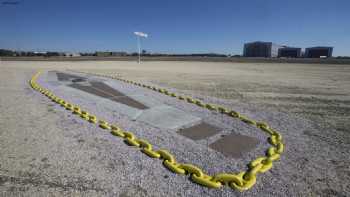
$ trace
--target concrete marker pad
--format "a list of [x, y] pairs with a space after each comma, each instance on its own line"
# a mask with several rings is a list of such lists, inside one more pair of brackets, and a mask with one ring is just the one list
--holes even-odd
[[[54, 81], [51, 82], [53, 83], [60, 84], [64, 84], [68, 86], [72, 84], [72, 82], [83, 86], [91, 86], [89, 85], [97, 82], [98, 83], [102, 83], [108, 86], [109, 90], [113, 92], [117, 91], [118, 93], [110, 97], [117, 97], [126, 96], [137, 101], [145, 106], [149, 108], [160, 105], [159, 104], [159, 102], [155, 99], [146, 95], [145, 96], [144, 90], [134, 87], [129, 84], [115, 80], [110, 80], [104, 79], [100, 77], [95, 77], [92, 75], [88, 75], [80, 76], [73, 74], [69, 74], [67, 75], [72, 77], [73, 76], [77, 78], [68, 78], [71, 80], [67, 81], [63, 81], [57, 82], [58, 78], [57, 79], [56, 73], [59, 71], [47, 71], [52, 75], [54, 75]], [[86, 79], [85, 81], [74, 81], [79, 78]]]
[[83, 91], [77, 91], [77, 89], [69, 86], [61, 86], [57, 88], [61, 91], [64, 91], [68, 93], [71, 97], [80, 98], [78, 99], [84, 98], [84, 100], [91, 103], [95, 103], [96, 106], [102, 107], [111, 111], [116, 111], [129, 117], [133, 120], [137, 120], [136, 119], [142, 112], [142, 110], [137, 109], [121, 103], [113, 101], [107, 98], [103, 98], [99, 96]]
[[159, 101], [156, 99], [147, 95], [147, 94], [143, 88], [135, 87], [129, 84], [125, 84], [124, 82], [120, 82], [115, 80], [110, 80], [112, 81], [105, 81], [104, 83], [117, 90], [127, 96], [142, 103], [148, 107], [150, 108], [154, 107], [159, 106]]
[[56, 76], [56, 71], [48, 71], [46, 75], [45, 76], [46, 79], [49, 84], [54, 86], [58, 86], [62, 85], [62, 83], [58, 81], [57, 74]]
[[239, 158], [243, 156], [243, 154], [248, 152], [253, 149], [258, 145], [259, 141], [258, 139], [251, 137], [243, 135], [232, 133], [232, 134], [225, 136], [224, 137], [209, 145], [209, 147], [219, 152], [220, 152], [227, 157]]
[[183, 127], [187, 125], [197, 123], [201, 121], [201, 118], [193, 116], [173, 107], [165, 105], [161, 105], [156, 107], [155, 107], [145, 110], [141, 114], [137, 119], [138, 121], [142, 121], [159, 128], [173, 129], [177, 129], [181, 127]]
[[[132, 95], [133, 99], [125, 95], [124, 92], [133, 93], [140, 91], [140, 90], [132, 88], [131, 87], [131, 91], [129, 85], [125, 86], [119, 83], [113, 83], [113, 86], [107, 85], [107, 82], [96, 81], [92, 81], [88, 78], [89, 84], [86, 84], [86, 78], [68, 74], [62, 73], [57, 72], [57, 79], [63, 80], [67, 80], [72, 83], [66, 85], [68, 86], [96, 96], [101, 99], [101, 98], [108, 99], [114, 101], [118, 103], [124, 104], [124, 112], [135, 120], [145, 122], [153, 126], [160, 128], [171, 129], [175, 129], [183, 127], [190, 124], [192, 125], [200, 122], [201, 118], [193, 116], [175, 108], [165, 105], [156, 106], [156, 100], [149, 102], [149, 97], [142, 95]], [[153, 106], [150, 110], [148, 107], [142, 104], [147, 101]], [[136, 113], [131, 108], [143, 110]], [[82, 79], [78, 81], [79, 82], [74, 83], [74, 79]], [[121, 88], [123, 92], [119, 91]], [[133, 113], [130, 113], [131, 110]]]
[[199, 140], [204, 139], [211, 136], [215, 135], [221, 131], [221, 129], [217, 127], [204, 122], [201, 123], [188, 128], [182, 129], [181, 129], [176, 133], [178, 133], [193, 140]]
[[55, 73], [58, 81], [64, 82], [68, 82], [68, 86], [99, 96], [104, 98], [108, 98], [111, 100], [125, 104], [138, 109], [148, 109], [149, 107], [138, 101], [119, 91], [120, 88], [114, 88], [105, 83], [106, 82], [88, 80], [88, 78], [79, 76], [78, 75], [60, 72], [55, 71], [51, 71], [50, 74], [51, 74]]
[[79, 76], [77, 75], [65, 73], [60, 72], [56, 72], [57, 77], [58, 81], [71, 81], [75, 79], [79, 79], [80, 80], [85, 81], [88, 80], [84, 77]]
[[102, 82], [90, 82], [94, 89], [95, 88], [102, 91], [112, 95], [113, 98], [110, 99], [130, 106], [140, 109], [146, 109], [150, 108], [141, 103], [136, 100], [133, 99], [119, 91], [109, 86]]
[[55, 86], [64, 85], [68, 85], [72, 83], [87, 83], [87, 78], [72, 74], [68, 74], [63, 72], [55, 71], [48, 71], [46, 77], [47, 80], [49, 84]]
[[111, 87], [116, 89], [122, 93], [128, 96], [132, 95], [139, 94], [140, 91], [144, 92], [144, 89], [141, 88], [133, 85], [131, 84], [127, 84], [127, 83], [116, 80], [113, 80], [111, 79], [103, 82]]
[[106, 85], [102, 82], [91, 82], [91, 86], [87, 86], [78, 84], [79, 83], [70, 84], [69, 86], [92, 94], [118, 102], [135, 108], [140, 109], [147, 109], [148, 107], [137, 101], [133, 99], [128, 97], [116, 90]]

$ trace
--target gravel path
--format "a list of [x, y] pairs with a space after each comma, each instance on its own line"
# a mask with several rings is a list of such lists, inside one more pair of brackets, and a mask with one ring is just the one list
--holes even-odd
[[[345, 196], [350, 193], [348, 180], [341, 180], [332, 162], [340, 155], [327, 154], [332, 151], [330, 146], [321, 147], [304, 133], [313, 133], [318, 129], [307, 120], [276, 111], [258, 109], [248, 104], [199, 95], [191, 95], [207, 102], [220, 104], [236, 110], [254, 119], [267, 121], [271, 126], [281, 132], [286, 145], [282, 158], [274, 164], [272, 170], [259, 176], [256, 185], [250, 190], [242, 193], [226, 187], [219, 189], [209, 189], [193, 183], [185, 176], [177, 175], [164, 168], [160, 160], [152, 159], [143, 154], [139, 150], [126, 145], [121, 139], [115, 137], [101, 129], [78, 118], [31, 89], [28, 85], [28, 81], [35, 72], [33, 67], [23, 67], [17, 68], [5, 62], [1, 66], [0, 88], [1, 92], [0, 103], [1, 116], [0, 121], [0, 195], [9, 196], [23, 195], [27, 196], [68, 195], [102, 196], [240, 196]], [[239, 159], [230, 159], [208, 148], [208, 144], [216, 139], [193, 141], [177, 134], [172, 130], [161, 130], [141, 122], [134, 122], [128, 117], [112, 110], [110, 101], [93, 102], [77, 91], [67, 92], [64, 88], [50, 84], [42, 77], [38, 82], [58, 95], [111, 122], [117, 123], [125, 129], [132, 131], [138, 136], [147, 139], [156, 146], [170, 150], [180, 162], [189, 162], [200, 166], [210, 174], [225, 171], [237, 172], [242, 170], [249, 161], [263, 154], [267, 147], [265, 136], [261, 131], [229, 118], [145, 89], [130, 86], [130, 89], [142, 92], [158, 101], [177, 108], [200, 117], [215, 125], [225, 128], [220, 134], [227, 134], [233, 132], [256, 137], [260, 142], [256, 149]], [[53, 69], [46, 67], [48, 71]]]

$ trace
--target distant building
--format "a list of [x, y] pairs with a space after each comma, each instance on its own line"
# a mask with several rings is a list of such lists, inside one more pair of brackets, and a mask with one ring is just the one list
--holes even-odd
[[111, 52], [111, 56], [126, 56], [129, 55], [125, 52]]
[[301, 48], [289, 47], [283, 47], [278, 49], [278, 57], [283, 57], [294, 58], [298, 58], [302, 56], [302, 52]]
[[277, 57], [278, 55], [278, 50], [281, 46], [275, 44], [271, 42], [266, 42], [256, 41], [258, 42], [253, 42], [244, 44], [244, 48], [243, 55], [245, 57]]
[[332, 57], [333, 49], [333, 47], [324, 47], [318, 46], [320, 47], [316, 47], [306, 48], [305, 51], [305, 57], [308, 58], [315, 58], [328, 57]]
[[65, 55], [63, 56], [70, 57], [79, 57], [82, 55], [79, 53], [74, 53], [67, 52], [63, 54]]
[[96, 54], [94, 55], [101, 57], [117, 56], [125, 56], [129, 55], [125, 52], [114, 52], [98, 51], [94, 53]]
[[48, 52], [38, 51], [37, 51], [32, 52], [36, 55], [46, 55], [47, 53]]

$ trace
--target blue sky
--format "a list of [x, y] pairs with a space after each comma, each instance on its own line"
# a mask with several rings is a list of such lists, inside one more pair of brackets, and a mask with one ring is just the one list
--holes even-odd
[[0, 48], [6, 48], [26, 50], [86, 51], [104, 50], [133, 52], [137, 50], [136, 45], [136, 39], [131, 32], [138, 31], [149, 33], [149, 38], [144, 40], [142, 44], [145, 49], [152, 52], [187, 53], [215, 52], [220, 53], [241, 54], [244, 42], [259, 40], [300, 47], [317, 46], [335, 46], [334, 55], [350, 55], [350, 0], [344, 0], [247, 0], [117, 0], [19, 0], [19, 5], [0, 5]]

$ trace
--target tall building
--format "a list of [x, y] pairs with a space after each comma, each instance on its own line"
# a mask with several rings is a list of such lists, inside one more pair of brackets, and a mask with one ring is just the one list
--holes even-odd
[[305, 50], [305, 57], [308, 58], [315, 58], [328, 57], [332, 57], [333, 49], [333, 47], [329, 47], [317, 46], [319, 47], [315, 47], [307, 48]]
[[279, 48], [278, 51], [278, 57], [285, 57], [294, 58], [298, 58], [302, 56], [301, 48], [289, 47], [282, 47], [284, 48]]
[[256, 41], [258, 42], [253, 42], [244, 44], [244, 48], [243, 55], [245, 57], [277, 57], [278, 55], [278, 50], [281, 46], [275, 44], [271, 42], [266, 42]]

